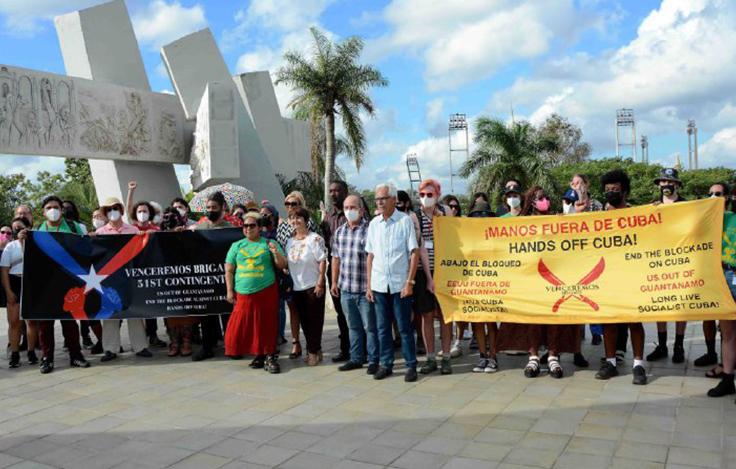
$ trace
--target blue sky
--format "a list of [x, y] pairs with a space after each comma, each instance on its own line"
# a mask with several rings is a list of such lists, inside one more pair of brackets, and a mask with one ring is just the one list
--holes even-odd
[[[686, 121], [692, 117], [698, 122], [702, 166], [723, 165], [736, 168], [732, 156], [736, 148], [736, 40], [736, 2], [721, 0], [608, 1], [582, 0], [515, 1], [507, 0], [276, 0], [272, 1], [158, 0], [127, 0], [127, 4], [153, 90], [172, 90], [158, 54], [160, 46], [203, 27], [211, 27], [232, 73], [279, 68], [285, 50], [309, 51], [309, 26], [316, 25], [336, 39], [358, 34], [366, 40], [364, 59], [379, 68], [391, 85], [371, 92], [378, 110], [375, 117], [365, 121], [368, 138], [367, 162], [359, 174], [349, 161], [338, 161], [354, 184], [363, 189], [388, 179], [406, 185], [405, 154], [417, 153], [424, 176], [440, 177], [449, 193], [447, 121], [450, 113], [466, 113], [471, 121], [481, 114], [509, 119], [512, 106], [516, 117], [538, 122], [556, 111], [582, 127], [585, 139], [593, 145], [594, 158], [614, 154], [614, 118], [617, 107], [634, 107], [639, 135], [649, 135], [650, 160], [670, 165], [678, 152], [687, 161]], [[0, 0], [2, 63], [64, 74], [64, 68], [52, 19], [56, 15], [99, 3], [94, 0]], [[0, 160], [0, 172], [34, 174], [41, 170], [62, 168], [61, 159], [6, 156]], [[276, 89], [285, 116], [291, 89]], [[456, 193], [465, 189], [464, 181], [455, 180]], [[186, 168], [180, 168], [181, 181], [186, 182]]]

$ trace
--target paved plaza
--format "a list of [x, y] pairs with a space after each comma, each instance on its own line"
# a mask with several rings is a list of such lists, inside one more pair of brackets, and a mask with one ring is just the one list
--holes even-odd
[[[313, 369], [284, 357], [281, 376], [247, 368], [248, 360], [233, 361], [222, 358], [194, 364], [189, 358], [168, 359], [162, 350], [152, 359], [138, 358], [129, 353], [108, 364], [99, 364], [99, 356], [89, 356], [92, 369], [69, 369], [66, 353], [57, 350], [56, 372], [43, 376], [36, 367], [25, 364], [18, 370], [8, 370], [4, 359], [0, 371], [0, 467], [25, 468], [263, 468], [456, 468], [637, 468], [736, 467], [736, 406], [733, 398], [709, 399], [704, 394], [716, 382], [703, 377], [704, 370], [671, 362], [647, 366], [651, 384], [640, 388], [631, 385], [630, 359], [621, 376], [606, 383], [593, 379], [603, 347], [586, 344], [583, 351], [592, 364], [589, 370], [574, 370], [571, 356], [562, 357], [567, 375], [559, 381], [543, 375], [536, 379], [525, 379], [521, 370], [526, 358], [500, 355], [501, 371], [495, 374], [470, 373], [478, 354], [469, 355], [465, 340], [465, 355], [453, 361], [454, 375], [422, 377], [415, 383], [404, 383], [400, 364], [394, 377], [377, 382], [360, 370], [342, 373], [328, 360], [337, 347], [335, 315], [328, 313], [325, 336], [326, 363]], [[689, 362], [704, 351], [700, 323], [691, 323], [686, 341]], [[648, 353], [655, 328], [647, 324]], [[0, 339], [6, 340], [6, 326], [3, 318]]]

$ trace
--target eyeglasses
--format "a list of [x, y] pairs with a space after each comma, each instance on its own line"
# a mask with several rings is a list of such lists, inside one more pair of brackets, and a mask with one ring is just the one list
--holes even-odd
[[419, 192], [419, 197], [434, 197], [434, 194], [430, 192], [424, 193], [426, 192]]
[[384, 197], [376, 197], [375, 200], [377, 203], [380, 202], [382, 203], [387, 201], [387, 200], [391, 198], [392, 197], [386, 196]]
[[722, 197], [724, 195], [723, 192], [717, 191], [715, 192], [709, 192], [708, 196], [709, 195], [711, 197], [715, 196], [716, 197]]
[[243, 227], [247, 229], [254, 228], [255, 228], [259, 225], [255, 223], [244, 223], [243, 226]]
[[294, 207], [302, 205], [298, 202], [291, 202], [287, 201], [283, 204], [287, 207]]

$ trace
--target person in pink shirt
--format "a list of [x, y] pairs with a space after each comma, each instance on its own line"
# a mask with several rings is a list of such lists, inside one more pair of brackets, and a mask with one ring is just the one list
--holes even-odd
[[[140, 229], [123, 221], [124, 207], [119, 199], [113, 197], [107, 199], [101, 208], [109, 222], [95, 231], [95, 235], [139, 234]], [[121, 321], [117, 319], [102, 320], [102, 344], [105, 351], [100, 361], [106, 362], [117, 358], [121, 343], [120, 333]], [[146, 357], [152, 357], [152, 353], [147, 348], [147, 344], [144, 320], [140, 319], [127, 319], [129, 336], [131, 345], [137, 356]]]
[[132, 224], [141, 231], [160, 231], [160, 227], [153, 222], [155, 210], [151, 203], [144, 201], [139, 201], [132, 208], [131, 212], [135, 218]]

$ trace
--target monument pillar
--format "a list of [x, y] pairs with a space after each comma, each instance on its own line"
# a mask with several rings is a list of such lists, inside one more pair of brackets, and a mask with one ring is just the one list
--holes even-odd
[[[111, 2], [57, 17], [55, 21], [66, 71], [68, 75], [150, 91], [150, 86], [127, 10], [123, 0], [116, 0]], [[90, 159], [89, 163], [99, 202], [109, 197], [117, 197], [124, 201], [127, 194], [127, 183], [131, 180], [137, 180], [136, 200], [154, 200], [165, 206], [175, 197], [181, 196], [181, 189], [172, 164], [147, 162], [100, 160]]]

